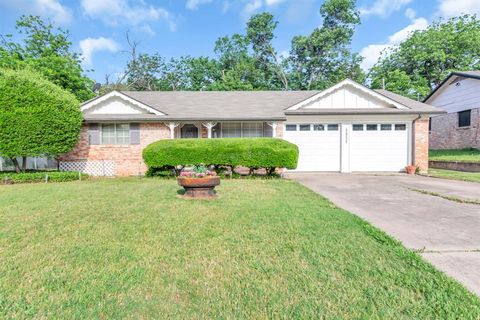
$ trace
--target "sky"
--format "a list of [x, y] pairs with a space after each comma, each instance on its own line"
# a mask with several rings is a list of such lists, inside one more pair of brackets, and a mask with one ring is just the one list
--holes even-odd
[[[216, 38], [237, 33], [244, 33], [246, 23], [251, 15], [266, 11], [271, 12], [279, 22], [274, 43], [278, 52], [284, 55], [288, 54], [292, 36], [310, 34], [313, 29], [321, 25], [319, 9], [324, 0], [122, 0], [0, 0], [0, 34], [15, 34], [15, 21], [21, 14], [35, 14], [49, 19], [57, 25], [70, 31], [73, 49], [83, 55], [83, 67], [88, 70], [87, 75], [99, 82], [104, 82], [106, 74], [113, 78], [122, 72], [126, 62], [128, 46], [126, 36], [127, 32], [131, 40], [139, 43], [137, 49], [140, 53], [158, 53], [167, 58], [185, 55], [196, 56], [214, 56], [213, 48]], [[381, 51], [386, 48], [397, 45], [407, 37], [409, 33], [415, 30], [424, 29], [433, 21], [440, 18], [447, 18], [465, 13], [473, 13], [480, 14], [480, 0], [357, 0], [357, 6], [361, 14], [362, 25], [357, 27], [352, 44], [352, 49], [365, 57], [362, 67], [366, 70], [376, 62]]]

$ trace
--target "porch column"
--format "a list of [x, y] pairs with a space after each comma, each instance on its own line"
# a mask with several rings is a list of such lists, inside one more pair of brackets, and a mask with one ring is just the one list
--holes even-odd
[[273, 122], [269, 123], [267, 121], [267, 125], [271, 126], [272, 128], [272, 135], [275, 139], [276, 135], [276, 131], [278, 124], [277, 122]]
[[171, 122], [167, 123], [164, 123], [169, 127], [170, 131], [170, 139], [174, 139], [175, 138], [174, 133], [175, 128], [179, 126], [179, 123]]
[[208, 139], [211, 139], [212, 137], [212, 128], [216, 126], [217, 124], [218, 123], [209, 122], [205, 122], [207, 123], [202, 123], [202, 125], [206, 127], [208, 131]]

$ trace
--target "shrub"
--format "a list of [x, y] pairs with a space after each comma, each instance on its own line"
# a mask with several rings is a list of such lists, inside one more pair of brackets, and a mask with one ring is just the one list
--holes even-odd
[[236, 167], [237, 166], [247, 167], [251, 169], [266, 168], [269, 173], [272, 173], [275, 168], [284, 168], [293, 169], [297, 167], [298, 153], [298, 147], [284, 140], [271, 138], [230, 138], [226, 139], [191, 139], [163, 140], [155, 142], [146, 147], [143, 152], [143, 157], [146, 164], [151, 168], [172, 168], [179, 166], [205, 164], [207, 165]]
[[0, 173], [0, 183], [3, 184], [9, 181], [13, 183], [27, 183], [46, 182], [46, 176], [48, 176], [47, 182], [61, 182], [74, 181], [88, 178], [88, 174], [79, 174], [79, 172], [69, 171], [45, 171], [43, 172], [27, 172], [23, 173], [9, 172], [4, 172]]

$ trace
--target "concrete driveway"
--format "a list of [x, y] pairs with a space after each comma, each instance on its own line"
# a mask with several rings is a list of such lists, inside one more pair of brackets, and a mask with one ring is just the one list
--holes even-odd
[[480, 201], [480, 184], [409, 175], [336, 174], [288, 173], [287, 178], [296, 180], [329, 199], [337, 205], [365, 219], [402, 242], [406, 247], [417, 250], [422, 250], [422, 256], [438, 268], [461, 282], [472, 291], [480, 296], [480, 204], [462, 203], [417, 191], [419, 190], [447, 197], [453, 197], [469, 201]]

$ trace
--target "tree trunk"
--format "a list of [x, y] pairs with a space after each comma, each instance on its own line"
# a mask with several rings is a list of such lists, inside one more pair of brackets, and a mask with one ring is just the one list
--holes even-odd
[[16, 157], [11, 157], [11, 159], [15, 167], [15, 171], [18, 173], [20, 173], [21, 170], [17, 159]]
[[25, 174], [26, 171], [27, 163], [27, 158], [26, 156], [22, 156], [22, 170]]

